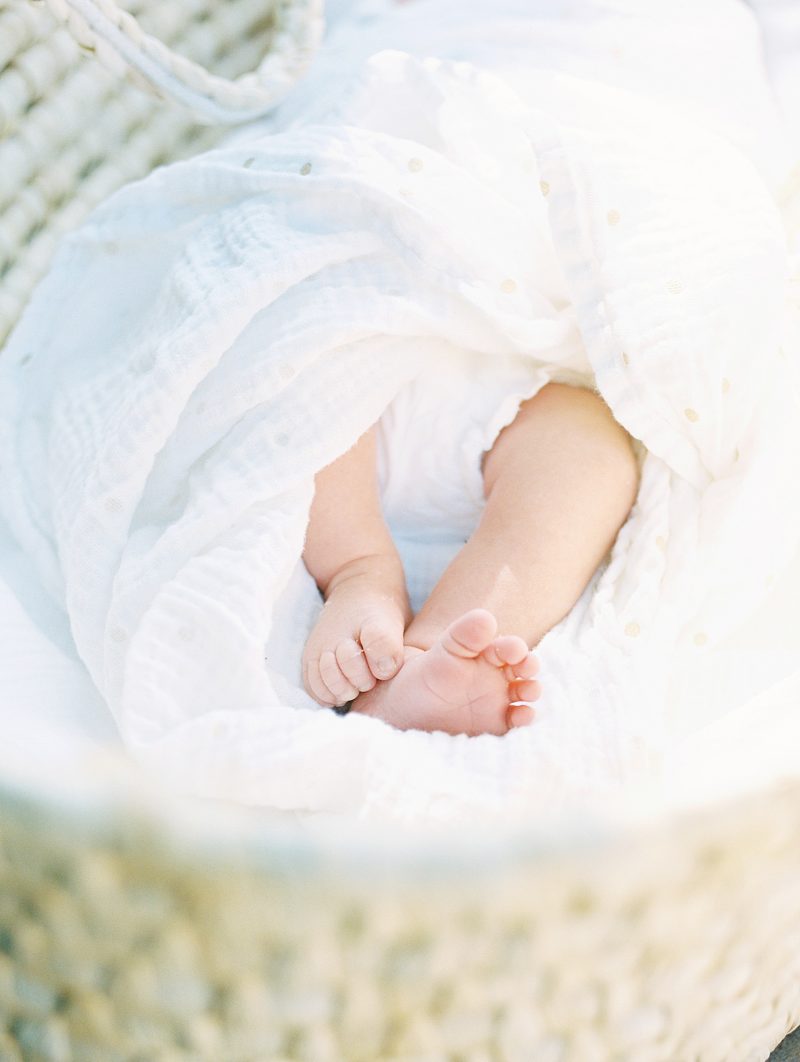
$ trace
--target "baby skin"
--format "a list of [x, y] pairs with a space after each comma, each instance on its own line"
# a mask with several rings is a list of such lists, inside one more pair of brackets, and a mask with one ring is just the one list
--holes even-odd
[[483, 460], [485, 506], [474, 534], [450, 563], [416, 617], [411, 612], [401, 561], [382, 513], [377, 477], [374, 427], [358, 440], [354, 447], [317, 475], [304, 552], [305, 563], [326, 601], [302, 654], [305, 690], [320, 704], [332, 707], [352, 702], [351, 710], [373, 715], [401, 729], [439, 730], [454, 734], [502, 734], [533, 721], [532, 703], [540, 696], [537, 661], [531, 650], [577, 601], [628, 516], [638, 488], [638, 466], [629, 437], [599, 396], [587, 390], [551, 383], [521, 405], [515, 420], [504, 428]]

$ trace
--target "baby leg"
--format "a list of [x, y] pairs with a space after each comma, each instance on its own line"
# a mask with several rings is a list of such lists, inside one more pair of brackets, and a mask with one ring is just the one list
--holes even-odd
[[405, 631], [405, 665], [393, 679], [359, 695], [351, 708], [379, 717], [401, 728], [439, 729], [455, 733], [500, 733], [531, 721], [531, 709], [513, 703], [537, 699], [536, 662], [528, 650], [571, 609], [612, 544], [635, 499], [639, 471], [629, 437], [598, 396], [586, 390], [551, 383], [522, 405], [516, 419], [503, 430], [484, 459], [485, 510], [473, 535], [445, 571], [421, 610]]
[[591, 391], [552, 383], [521, 405], [517, 418], [501, 432], [483, 461], [485, 508], [475, 532], [444, 573], [406, 632], [406, 644], [427, 650], [453, 620], [471, 608], [484, 607], [495, 615], [500, 632], [520, 635], [530, 647], [569, 612], [611, 546], [635, 499], [638, 486], [638, 467], [629, 437], [600, 397]]
[[391, 679], [403, 662], [403, 632], [411, 616], [402, 563], [383, 517], [378, 487], [374, 429], [369, 431], [347, 452], [318, 474], [302, 558], [325, 598], [325, 605], [303, 653], [303, 678], [306, 691], [320, 703], [330, 706], [342, 704], [375, 685], [377, 679]]

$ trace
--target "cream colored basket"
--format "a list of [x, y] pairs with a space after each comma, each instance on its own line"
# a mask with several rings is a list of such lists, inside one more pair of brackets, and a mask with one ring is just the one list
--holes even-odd
[[[284, 93], [309, 62], [323, 25], [316, 0], [235, 0], [156, 3], [152, 0], [132, 0], [125, 13], [106, 0], [51, 0], [49, 7], [27, 0], [0, 0], [0, 345], [7, 337], [34, 285], [47, 266], [59, 236], [79, 223], [94, 205], [124, 183], [144, 175], [157, 165], [207, 147], [220, 137], [219, 130], [199, 123], [241, 121], [266, 111]], [[101, 58], [105, 68], [86, 60], [86, 56]]]
[[[378, 845], [375, 838], [228, 815], [157, 811], [134, 780], [82, 789], [4, 782], [0, 787], [0, 1061], [114, 1062], [159, 1060], [363, 1062], [761, 1062], [800, 1018], [800, 783], [786, 784], [643, 828], [549, 841], [524, 838]], [[256, 0], [136, 0], [134, 21], [105, 0], [54, 0], [46, 7], [19, 0], [0, 0], [0, 342], [12, 327], [59, 237], [114, 188], [165, 161], [206, 147], [220, 134], [207, 123], [240, 120], [265, 111], [301, 72], [321, 31], [317, 5]], [[121, 80], [122, 71], [166, 99], [160, 100]]]

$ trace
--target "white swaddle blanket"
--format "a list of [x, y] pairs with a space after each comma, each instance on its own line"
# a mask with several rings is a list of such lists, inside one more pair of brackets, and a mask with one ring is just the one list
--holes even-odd
[[[800, 540], [798, 482], [787, 473], [800, 433], [787, 341], [790, 261], [774, 193], [785, 166], [751, 16], [734, 0], [658, 3], [585, 1], [556, 16], [545, 2], [419, 0], [396, 10], [385, 3], [360, 4], [337, 24], [310, 76], [267, 124], [242, 131], [219, 151], [164, 168], [111, 197], [63, 247], [6, 348], [0, 379], [4, 516], [70, 618], [75, 644], [133, 753], [166, 780], [191, 793], [281, 808], [336, 811], [401, 820], [523, 816], [596, 800], [655, 766], [664, 747], [669, 672], [714, 641], [751, 608]], [[346, 451], [428, 361], [462, 348], [490, 358], [523, 354], [556, 378], [574, 344], [576, 323], [598, 387], [620, 422], [646, 447], [640, 497], [612, 552], [576, 608], [540, 645], [544, 689], [536, 724], [497, 739], [397, 731], [377, 720], [318, 709], [299, 686], [300, 655], [321, 600], [300, 559], [316, 471]], [[556, 249], [559, 278], [543, 268], [545, 245]]]

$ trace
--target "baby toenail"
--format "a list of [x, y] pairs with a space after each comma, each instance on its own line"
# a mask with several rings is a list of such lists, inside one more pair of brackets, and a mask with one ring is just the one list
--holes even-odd
[[377, 669], [383, 674], [389, 674], [394, 668], [394, 662], [392, 658], [385, 657], [380, 659], [377, 664]]

